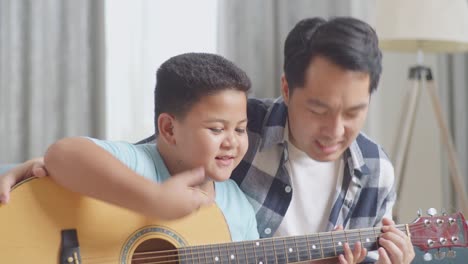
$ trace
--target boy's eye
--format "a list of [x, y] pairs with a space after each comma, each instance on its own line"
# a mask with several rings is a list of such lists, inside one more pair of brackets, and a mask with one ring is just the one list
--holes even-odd
[[245, 133], [246, 131], [246, 129], [244, 128], [237, 128], [234, 130], [238, 133]]
[[217, 133], [221, 133], [223, 130], [224, 129], [218, 128], [209, 128], [212, 132]]

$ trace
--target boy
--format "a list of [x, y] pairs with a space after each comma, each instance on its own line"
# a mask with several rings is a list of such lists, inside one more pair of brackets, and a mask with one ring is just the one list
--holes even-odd
[[156, 144], [133, 145], [128, 143], [105, 141], [88, 138], [65, 138], [51, 145], [44, 157], [45, 167], [49, 176], [62, 186], [73, 191], [125, 207], [148, 216], [163, 219], [175, 219], [191, 213], [203, 205], [215, 201], [225, 216], [233, 241], [258, 239], [256, 220], [251, 205], [235, 183], [229, 178], [233, 170], [243, 158], [248, 146], [246, 129], [247, 121], [246, 111], [247, 93], [250, 88], [250, 81], [244, 72], [229, 61], [217, 55], [198, 53], [190, 53], [176, 56], [163, 63], [157, 72], [157, 81], [155, 91], [155, 122], [157, 138]]

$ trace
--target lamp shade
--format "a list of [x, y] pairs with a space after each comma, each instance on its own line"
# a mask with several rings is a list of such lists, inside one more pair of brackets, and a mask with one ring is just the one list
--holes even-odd
[[420, 50], [426, 52], [459, 52], [468, 50], [468, 0], [377, 0], [376, 25], [376, 30], [378, 35], [381, 48], [385, 50], [402, 51], [412, 52]]

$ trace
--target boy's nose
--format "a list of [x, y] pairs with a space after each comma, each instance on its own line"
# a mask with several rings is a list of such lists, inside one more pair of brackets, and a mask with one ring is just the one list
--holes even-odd
[[237, 146], [238, 142], [236, 138], [236, 136], [231, 133], [228, 135], [227, 135], [223, 141], [222, 146], [225, 147], [233, 148]]

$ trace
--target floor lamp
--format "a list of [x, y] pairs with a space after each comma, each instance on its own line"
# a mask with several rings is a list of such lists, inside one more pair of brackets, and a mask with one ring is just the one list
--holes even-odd
[[406, 161], [414, 125], [416, 109], [422, 92], [426, 91], [431, 99], [434, 116], [441, 134], [442, 142], [448, 156], [450, 176], [459, 206], [464, 213], [468, 214], [468, 198], [459, 165], [456, 151], [451, 134], [444, 116], [431, 69], [423, 64], [423, 54], [427, 52], [462, 52], [468, 50], [468, 0], [377, 0], [376, 28], [380, 41], [380, 45], [383, 50], [417, 53], [417, 65], [409, 69], [409, 81], [412, 87], [404, 105], [400, 122], [400, 126], [392, 154], [397, 179], [397, 202], [395, 206], [395, 213], [398, 213], [401, 186], [405, 178]]

